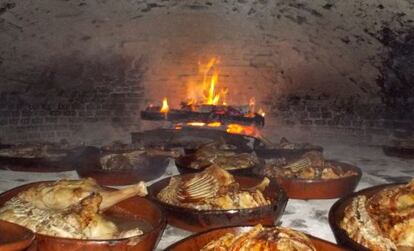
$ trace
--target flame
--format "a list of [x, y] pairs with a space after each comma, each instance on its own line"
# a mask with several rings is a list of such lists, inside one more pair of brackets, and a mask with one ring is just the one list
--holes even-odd
[[222, 104], [226, 106], [227, 106], [227, 100], [228, 88], [226, 87], [224, 88], [222, 88], [220, 92], [220, 93], [222, 100]]
[[[229, 124], [228, 125], [223, 128], [225, 128], [227, 133], [236, 134], [246, 135], [256, 137], [260, 137], [260, 130], [253, 125], [251, 125]], [[180, 124], [176, 124], [174, 128], [178, 130], [182, 129], [184, 126], [203, 127], [213, 127], [215, 128], [223, 126], [222, 122], [216, 121], [207, 123], [199, 121], [190, 121], [192, 122], [187, 122], [184, 124], [178, 123]]]
[[245, 126], [238, 124], [229, 124], [227, 127], [226, 132], [233, 134], [239, 134], [252, 136], [257, 137], [260, 135], [259, 130], [254, 126]]
[[263, 117], [265, 117], [266, 114], [262, 108], [259, 108], [259, 109], [257, 113]]
[[187, 122], [186, 125], [191, 126], [201, 127], [205, 126], [212, 127], [220, 127], [222, 125], [221, 122], [218, 121], [212, 122], [207, 123], [199, 121], [194, 121], [190, 122]]
[[203, 122], [199, 122], [195, 121], [197, 122], [187, 122], [187, 125], [192, 126], [196, 126], [201, 127], [206, 125], [207, 124]]
[[187, 105], [194, 106], [198, 104], [213, 105], [228, 105], [226, 100], [228, 92], [228, 88], [218, 88], [218, 71], [216, 67], [220, 60], [214, 57], [209, 60], [207, 64], [203, 64], [199, 63], [199, 72], [202, 77], [202, 84], [190, 84], [187, 93]]
[[168, 102], [166, 97], [165, 96], [162, 102], [162, 106], [160, 110], [161, 113], [168, 113], [169, 111], [169, 107]]
[[[204, 104], [213, 105], [217, 105], [220, 99], [220, 94], [216, 94], [215, 88], [218, 80], [218, 74], [217, 70], [213, 67], [219, 62], [216, 58], [212, 58], [208, 63], [204, 69], [200, 68], [203, 74], [203, 80], [204, 98], [203, 102]], [[212, 71], [212, 75], [211, 77], [209, 82], [208, 80], [208, 76]]]
[[256, 103], [256, 101], [254, 97], [251, 97], [249, 100], [249, 108], [251, 112], [254, 112]]
[[255, 111], [256, 101], [254, 97], [253, 97], [249, 99], [249, 115], [253, 116], [255, 115]]
[[217, 122], [211, 122], [206, 125], [209, 127], [220, 127], [222, 125], [221, 122], [215, 121]]

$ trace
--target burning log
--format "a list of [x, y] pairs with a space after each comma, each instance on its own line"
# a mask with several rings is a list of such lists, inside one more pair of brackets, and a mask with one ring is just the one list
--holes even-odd
[[248, 113], [243, 114], [241, 111], [231, 106], [225, 106], [203, 105], [201, 109], [197, 111], [193, 111], [186, 109], [170, 109], [168, 113], [161, 112], [159, 107], [149, 107], [145, 110], [141, 112], [141, 118], [145, 120], [149, 120], [156, 121], [164, 120], [171, 121], [176, 123], [181, 122], [192, 122], [194, 121], [206, 123], [206, 124], [215, 122], [219, 122], [225, 125], [230, 124], [253, 125], [257, 127], [263, 127], [265, 122], [264, 117], [257, 113], [252, 114]]

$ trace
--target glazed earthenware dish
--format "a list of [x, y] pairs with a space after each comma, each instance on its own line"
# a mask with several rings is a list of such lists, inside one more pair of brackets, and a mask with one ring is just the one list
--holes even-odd
[[[165, 250], [172, 251], [198, 251], [211, 241], [219, 238], [228, 233], [238, 234], [247, 232], [253, 228], [252, 226], [236, 226], [238, 227], [221, 228], [208, 231], [196, 234], [186, 238], [166, 248]], [[318, 251], [340, 251], [345, 250], [337, 245], [318, 238], [308, 235], [312, 243]]]
[[399, 185], [401, 185], [404, 183], [394, 183], [390, 184], [380, 185], [364, 189], [355, 193], [349, 195], [337, 201], [331, 208], [329, 212], [329, 223], [332, 230], [338, 243], [343, 246], [350, 248], [351, 250], [355, 250], [368, 251], [369, 249], [360, 244], [348, 236], [347, 232], [340, 226], [341, 222], [345, 215], [345, 208], [352, 203], [353, 199], [360, 195], [364, 195], [368, 198], [381, 191], [386, 188], [388, 188]]
[[35, 237], [34, 233], [28, 229], [13, 223], [8, 222], [0, 220], [0, 251], [16, 251], [25, 250], [31, 244]]
[[[157, 197], [158, 193], [169, 184], [171, 177], [158, 181], [149, 187], [149, 195], [151, 199], [159, 204], [166, 211], [168, 223], [179, 228], [194, 232], [198, 232], [219, 227], [241, 225], [252, 225], [259, 224], [269, 225], [276, 224], [283, 213], [287, 203], [287, 197], [285, 193], [276, 183], [271, 181], [262, 194], [271, 201], [269, 205], [254, 208], [244, 209], [218, 210], [198, 210], [190, 208], [186, 208], [173, 205], [160, 201]], [[252, 187], [260, 183], [261, 179], [253, 177], [235, 176], [235, 180], [240, 184], [240, 187]], [[179, 177], [188, 177], [192, 174], [184, 174]]]
[[102, 168], [101, 159], [103, 156], [111, 154], [119, 154], [126, 153], [123, 151], [117, 151], [111, 152], [108, 150], [103, 151], [97, 148], [91, 147], [86, 147], [80, 155], [75, 166], [78, 174], [80, 178], [88, 177], [92, 177], [101, 185], [114, 186], [127, 185], [135, 183], [139, 181], [149, 181], [162, 175], [165, 171], [169, 162], [169, 158], [166, 156], [143, 156], [143, 158], [139, 165], [133, 166], [133, 168], [121, 169], [110, 169], [110, 170]]
[[392, 157], [397, 157], [407, 159], [414, 159], [414, 147], [409, 147], [391, 146], [383, 146], [382, 148], [385, 155]]
[[414, 139], [408, 138], [406, 139], [397, 139], [391, 140], [388, 145], [381, 146], [385, 155], [393, 157], [396, 157], [408, 159], [414, 159]]
[[[362, 175], [361, 169], [355, 166], [345, 163], [334, 161], [328, 161], [333, 165], [340, 167], [344, 172], [351, 171], [356, 174], [333, 179], [310, 179], [290, 178], [278, 176], [279, 177], [269, 177], [270, 179], [274, 179], [286, 192], [289, 198], [298, 199], [330, 199], [343, 197], [353, 192], [359, 182]], [[263, 176], [262, 170], [258, 169], [253, 170], [256, 175]]]
[[[16, 171], [39, 172], [58, 172], [65, 171], [74, 170], [74, 166], [70, 163], [72, 151], [66, 150], [61, 150], [59, 155], [59, 157], [32, 156], [31, 157], [19, 156], [14, 156], [0, 155], [0, 169], [3, 169]], [[0, 149], [10, 149], [16, 146], [13, 145], [0, 145]]]
[[[117, 218], [128, 219], [139, 224], [145, 234], [128, 238], [105, 240], [84, 240], [49, 236], [40, 234], [36, 234], [36, 239], [30, 249], [32, 251], [54, 251], [58, 250], [73, 251], [77, 250], [100, 251], [120, 250], [121, 251], [149, 251], [154, 249], [160, 238], [165, 227], [166, 219], [162, 209], [148, 199], [135, 196], [110, 207], [103, 213], [108, 217], [113, 217]], [[0, 206], [13, 197], [32, 186], [40, 184], [37, 182], [20, 186], [0, 194]]]

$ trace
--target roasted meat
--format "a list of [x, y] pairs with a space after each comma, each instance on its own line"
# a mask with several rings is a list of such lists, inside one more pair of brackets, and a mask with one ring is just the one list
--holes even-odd
[[131, 151], [133, 152], [107, 154], [100, 158], [100, 163], [103, 170], [128, 170], [145, 166], [149, 166], [149, 160], [148, 156], [145, 151]]
[[[81, 239], [109, 239], [125, 237], [125, 233], [119, 231], [116, 225], [104, 217], [100, 212], [121, 201], [136, 195], [141, 196], [145, 196], [147, 192], [145, 184], [142, 182], [120, 190], [108, 191], [99, 186], [93, 179], [83, 179], [85, 180], [73, 181], [62, 180], [52, 183], [41, 183], [22, 192], [5, 203], [0, 209], [0, 219], [18, 224], [26, 227], [37, 233], [54, 236]], [[142, 231], [138, 229], [132, 229], [128, 234], [142, 234]]]
[[258, 159], [254, 154], [248, 153], [239, 153], [234, 150], [234, 146], [226, 144], [221, 144], [217, 142], [206, 144], [198, 148], [195, 153], [191, 155], [192, 160], [189, 166], [194, 169], [202, 169], [214, 164], [224, 169], [229, 170], [249, 168], [254, 166], [258, 163]]
[[229, 250], [234, 251], [278, 251], [276, 250], [285, 251], [316, 251], [315, 247], [309, 238], [305, 234], [288, 228], [279, 227], [265, 228], [260, 225], [257, 225], [251, 230], [245, 233], [235, 235], [231, 233], [228, 233], [216, 240], [211, 241], [200, 250], [203, 251], [225, 251]]
[[202, 172], [182, 178], [183, 177], [172, 177], [168, 186], [162, 189], [157, 196], [163, 202], [177, 206], [189, 208], [193, 208], [199, 210], [224, 209], [237, 209], [258, 207], [270, 204], [270, 201], [264, 197], [263, 192], [269, 183], [269, 180], [266, 178], [257, 186], [247, 189], [241, 189], [232, 175], [223, 169], [216, 166], [211, 166]]
[[349, 176], [353, 175], [357, 175], [357, 173], [353, 171], [344, 171], [341, 167], [337, 166], [330, 162], [325, 160], [321, 153], [317, 151], [311, 151], [306, 153], [297, 160], [290, 163], [281, 163], [278, 159], [278, 163], [271, 163], [267, 165], [262, 171], [264, 175], [271, 177], [296, 178], [301, 179], [335, 179]]
[[414, 179], [406, 185], [400, 185], [386, 188], [370, 197], [362, 195], [354, 198], [352, 202], [345, 210], [344, 217], [341, 222], [341, 226], [348, 234], [354, 240], [364, 246], [372, 250], [378, 251], [403, 250], [414, 250]]

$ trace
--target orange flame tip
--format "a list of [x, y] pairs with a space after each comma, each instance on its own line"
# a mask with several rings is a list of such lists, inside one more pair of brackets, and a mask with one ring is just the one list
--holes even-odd
[[168, 113], [169, 111], [169, 107], [168, 102], [166, 97], [165, 96], [162, 102], [162, 106], [160, 110], [161, 113]]
[[257, 113], [263, 117], [265, 117], [265, 113], [266, 114], [262, 108], [259, 108], [258, 112]]

